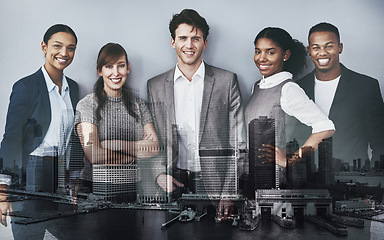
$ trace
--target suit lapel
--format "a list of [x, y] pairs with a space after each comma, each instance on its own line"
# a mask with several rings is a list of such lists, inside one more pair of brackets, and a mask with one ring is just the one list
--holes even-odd
[[212, 68], [209, 65], [205, 64], [205, 73], [204, 84], [203, 95], [201, 111], [200, 117], [199, 138], [199, 143], [201, 140], [202, 136], [205, 126], [207, 114], [212, 94], [212, 92], [215, 80]]
[[307, 96], [315, 102], [314, 90], [315, 78], [315, 73], [313, 70], [312, 74], [309, 75], [309, 79], [305, 79], [302, 83], [308, 86], [303, 88], [307, 90], [306, 91]]
[[[50, 113], [51, 111], [51, 109], [49, 95], [47, 87], [43, 73], [41, 69], [39, 69], [36, 73], [36, 80], [38, 84], [39, 88], [41, 92], [41, 99], [42, 97], [40, 104], [44, 107], [45, 111]], [[50, 115], [49, 113], [49, 117], [51, 117]]]
[[169, 115], [168, 115], [171, 125], [176, 124], [175, 113], [174, 93], [174, 80], [173, 78], [175, 70], [173, 69], [174, 70], [170, 70], [164, 83], [165, 101], [167, 103], [168, 103], [166, 107], [167, 107], [167, 111]]
[[342, 112], [340, 108], [344, 99], [348, 91], [349, 91], [350, 85], [348, 82], [348, 73], [345, 68], [346, 67], [341, 66], [342, 70], [342, 73], [337, 87], [333, 101], [331, 107], [329, 115], [330, 120], [331, 119], [335, 119], [335, 118], [338, 114], [338, 113]]
[[46, 114], [45, 116], [49, 119], [44, 119], [43, 115], [42, 118], [39, 122], [47, 121], [46, 124], [42, 124], [43, 130], [42, 128], [43, 134], [44, 136], [47, 131], [49, 126], [49, 124], [51, 121], [51, 108], [48, 90], [47, 87], [43, 73], [41, 69], [39, 69], [35, 74], [35, 80], [40, 91], [41, 92], [40, 97], [38, 104], [39, 104]]
[[67, 81], [69, 88], [70, 97], [74, 113], [75, 111], [75, 109], [77, 105], [78, 99], [78, 93], [77, 89], [70, 79], [68, 78], [67, 77]]

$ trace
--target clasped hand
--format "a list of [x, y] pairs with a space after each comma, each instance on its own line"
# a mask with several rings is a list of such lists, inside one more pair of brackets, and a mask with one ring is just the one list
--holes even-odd
[[288, 165], [292, 165], [301, 160], [300, 155], [297, 153], [293, 154], [293, 156], [287, 160], [285, 152], [279, 148], [270, 144], [262, 144], [262, 148], [258, 150], [263, 153], [257, 157], [262, 158], [266, 158], [266, 160], [262, 163], [265, 164], [270, 162], [274, 162], [278, 165], [285, 168]]

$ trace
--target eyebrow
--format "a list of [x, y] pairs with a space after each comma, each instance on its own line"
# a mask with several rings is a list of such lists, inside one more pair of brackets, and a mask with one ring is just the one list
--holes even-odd
[[[265, 49], [268, 51], [271, 50], [276, 50], [276, 48], [272, 47], [273, 48], [269, 48]], [[261, 50], [260, 49], [260, 48], [255, 47], [255, 49]]]
[[[57, 40], [55, 41], [54, 42], [54, 43], [63, 44], [63, 43]], [[76, 44], [70, 44], [67, 46], [76, 46]]]
[[[332, 44], [336, 44], [332, 41], [328, 42], [326, 42], [325, 45]], [[315, 44], [311, 44], [310, 46], [319, 45], [318, 43], [313, 43]]]

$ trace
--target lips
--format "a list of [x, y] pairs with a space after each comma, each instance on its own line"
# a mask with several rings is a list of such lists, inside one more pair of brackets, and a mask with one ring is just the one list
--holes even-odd
[[112, 82], [116, 84], [120, 82], [122, 79], [123, 78], [109, 78], [111, 81]]
[[60, 63], [65, 63], [69, 60], [67, 59], [65, 59], [56, 57], [55, 59]]
[[184, 54], [189, 55], [193, 55], [196, 53], [193, 51], [183, 51]]
[[324, 66], [328, 64], [330, 60], [329, 58], [325, 59], [317, 59], [318, 62], [320, 66]]
[[259, 69], [262, 70], [266, 70], [272, 65], [268, 65], [262, 64], [264, 65], [260, 64], [259, 65]]

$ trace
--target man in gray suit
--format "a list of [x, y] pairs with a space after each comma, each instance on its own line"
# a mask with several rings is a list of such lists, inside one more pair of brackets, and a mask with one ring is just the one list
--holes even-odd
[[202, 52], [206, 48], [209, 29], [207, 22], [195, 10], [185, 9], [179, 14], [174, 15], [169, 25], [172, 38], [170, 43], [177, 53], [177, 66], [166, 72], [147, 81], [148, 97], [160, 142], [166, 151], [168, 170], [166, 167], [158, 168], [159, 172], [156, 179], [158, 186], [167, 192], [179, 192], [179, 197], [182, 192], [196, 193], [196, 182], [201, 179], [207, 195], [218, 190], [208, 186], [207, 181], [213, 181], [203, 174], [208, 171], [217, 173], [217, 178], [222, 194], [229, 185], [227, 177], [231, 169], [223, 162], [225, 158], [215, 158], [215, 163], [203, 160], [202, 153], [209, 155], [213, 152], [218, 155], [226, 155], [234, 149], [238, 149], [238, 143], [243, 142], [244, 138], [243, 110], [241, 97], [236, 74], [208, 65], [202, 61]]

